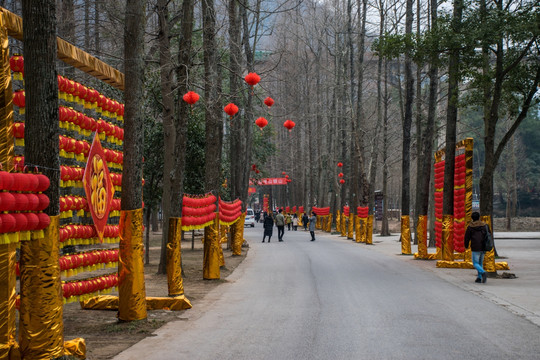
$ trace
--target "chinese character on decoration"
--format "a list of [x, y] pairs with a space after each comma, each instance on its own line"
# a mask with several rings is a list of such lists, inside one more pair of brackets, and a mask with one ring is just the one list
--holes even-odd
[[264, 100], [264, 104], [269, 108], [274, 104], [274, 100], [270, 97], [268, 97]]
[[255, 122], [256, 125], [262, 130], [268, 123], [268, 121], [263, 117], [259, 117]]
[[98, 135], [96, 131], [94, 138], [89, 154], [83, 178], [83, 184], [87, 198], [88, 205], [92, 216], [98, 237], [102, 241], [114, 194], [114, 187], [109, 172], [106, 160], [106, 155], [100, 143]]

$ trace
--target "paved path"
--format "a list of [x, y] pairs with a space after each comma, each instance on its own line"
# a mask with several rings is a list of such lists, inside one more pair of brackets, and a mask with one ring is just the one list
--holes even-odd
[[[179, 315], [180, 321], [169, 323], [157, 331], [154, 337], [147, 338], [119, 355], [115, 359], [409, 359], [538, 359], [540, 352], [540, 327], [533, 323], [537, 301], [531, 300], [531, 310], [518, 301], [510, 302], [504, 298], [510, 291], [498, 293], [496, 288], [511, 287], [518, 293], [527, 293], [529, 286], [539, 288], [538, 282], [526, 284], [539, 272], [520, 273], [519, 265], [515, 264], [518, 280], [488, 279], [487, 284], [474, 284], [474, 270], [436, 269], [433, 262], [414, 260], [410, 257], [398, 255], [400, 248], [396, 237], [376, 238], [373, 246], [357, 244], [339, 237], [318, 232], [316, 242], [309, 242], [309, 232], [285, 232], [285, 242], [260, 243], [262, 232], [261, 226], [246, 230], [246, 237], [250, 243], [250, 254], [228, 279], [229, 283], [219, 286], [191, 309]], [[527, 251], [534, 244], [540, 252], [540, 240], [507, 240], [508, 246], [501, 240], [497, 245], [500, 253]], [[538, 252], [529, 256], [538, 265]], [[497, 300], [509, 303], [503, 307]], [[511, 306], [521, 309], [521, 313]]]

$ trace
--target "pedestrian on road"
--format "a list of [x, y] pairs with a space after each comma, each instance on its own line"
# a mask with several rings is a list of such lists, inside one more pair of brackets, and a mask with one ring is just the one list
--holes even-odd
[[309, 220], [309, 229], [311, 236], [311, 241], [315, 241], [315, 236], [316, 218], [316, 213], [312, 211], [311, 214], [311, 216]]
[[293, 231], [297, 231], [298, 225], [298, 217], [296, 213], [293, 216], [292, 221]]
[[282, 214], [283, 210], [281, 209], [279, 209], [278, 213], [275, 220], [278, 231], [278, 241], [282, 242], [284, 233], [285, 221], [284, 215]]
[[306, 213], [304, 211], [302, 218], [302, 223], [304, 227], [304, 230], [307, 231], [307, 228], [309, 219]]
[[483, 268], [483, 264], [485, 252], [484, 239], [486, 232], [490, 232], [488, 226], [482, 221], [480, 221], [480, 214], [474, 211], [471, 215], [472, 222], [468, 226], [466, 230], [464, 242], [465, 248], [468, 248], [470, 243], [471, 248], [473, 265], [477, 271], [477, 277], [475, 281], [477, 283], [485, 283], [487, 279], [486, 271]]
[[274, 220], [271, 212], [269, 211], [268, 210], [268, 214], [264, 214], [263, 226], [264, 230], [263, 238], [262, 242], [265, 243], [265, 239], [268, 235], [268, 242], [270, 242], [273, 232]]
[[288, 230], [289, 231], [291, 230], [292, 218], [290, 214], [291, 213], [287, 213], [285, 217], [285, 219]]

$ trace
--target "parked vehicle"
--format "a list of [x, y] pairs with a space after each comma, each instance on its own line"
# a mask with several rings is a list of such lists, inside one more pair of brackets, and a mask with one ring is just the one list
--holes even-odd
[[244, 226], [249, 226], [254, 227], [255, 225], [255, 217], [253, 209], [249, 208], [247, 209], [246, 210], [246, 216], [244, 224]]

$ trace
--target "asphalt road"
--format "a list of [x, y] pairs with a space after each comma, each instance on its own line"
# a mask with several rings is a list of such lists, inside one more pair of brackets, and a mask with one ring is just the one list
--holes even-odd
[[491, 359], [540, 359], [540, 327], [487, 300], [406, 262], [335, 236], [329, 236], [319, 232], [315, 242], [309, 242], [309, 231], [285, 232], [284, 242], [277, 242], [276, 230], [271, 243], [262, 243], [262, 229], [260, 224], [254, 229], [246, 229], [245, 237], [250, 243], [250, 254], [225, 283], [212, 292], [193, 309], [182, 313], [180, 321], [167, 324], [156, 332], [156, 336], [147, 338], [119, 355], [115, 359], [364, 359]]

